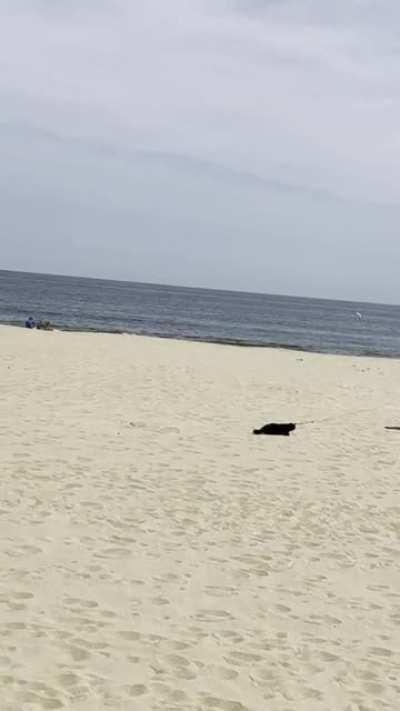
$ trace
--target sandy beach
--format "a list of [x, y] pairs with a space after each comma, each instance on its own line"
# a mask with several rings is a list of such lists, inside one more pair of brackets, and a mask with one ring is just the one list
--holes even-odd
[[[0, 450], [1, 454], [0, 551], [0, 706], [2, 711], [35, 711], [65, 709], [76, 711], [378, 711], [400, 709], [400, 432], [387, 432], [384, 425], [400, 425], [400, 361], [357, 358], [151, 339], [134, 336], [31, 331], [0, 326]], [[273, 421], [317, 421], [298, 428], [290, 438], [253, 437], [252, 428]]]

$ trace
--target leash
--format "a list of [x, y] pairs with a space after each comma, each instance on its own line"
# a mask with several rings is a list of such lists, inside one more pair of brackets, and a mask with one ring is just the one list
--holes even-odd
[[[368, 412], [373, 412], [376, 408], [364, 408], [366, 409], [359, 410], [347, 411], [347, 412], [322, 418], [318, 418], [311, 420], [296, 422], [296, 426], [306, 426], [312, 424], [317, 424], [329, 421], [333, 421], [341, 417], [352, 415], [356, 415]], [[396, 428], [397, 427], [389, 427], [386, 429], [400, 429], [400, 427]]]

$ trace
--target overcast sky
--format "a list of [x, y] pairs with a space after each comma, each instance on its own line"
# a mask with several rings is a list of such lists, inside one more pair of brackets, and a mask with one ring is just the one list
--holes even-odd
[[117, 0], [0, 0], [0, 267], [4, 268], [281, 293], [400, 302], [400, 0]]

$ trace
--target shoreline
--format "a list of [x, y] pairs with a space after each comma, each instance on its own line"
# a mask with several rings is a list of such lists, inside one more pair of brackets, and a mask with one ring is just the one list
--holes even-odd
[[[391, 354], [366, 350], [367, 351], [357, 351], [351, 352], [339, 350], [318, 349], [310, 347], [306, 348], [293, 344], [291, 345], [279, 343], [261, 343], [230, 339], [197, 338], [194, 336], [171, 336], [158, 333], [141, 333], [122, 329], [108, 330], [94, 328], [62, 327], [54, 325], [51, 332], [92, 334], [117, 335], [123, 335], [157, 339], [178, 342], [182, 342], [199, 343], [232, 347], [242, 349], [279, 350], [305, 354], [324, 355], [347, 357], [386, 360], [400, 360], [400, 352], [397, 354]], [[0, 327], [11, 328], [15, 328], [21, 330], [27, 330], [23, 324], [15, 322], [0, 322]]]

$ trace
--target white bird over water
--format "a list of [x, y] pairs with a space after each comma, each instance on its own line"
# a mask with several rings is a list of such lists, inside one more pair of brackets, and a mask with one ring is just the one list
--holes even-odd
[[356, 315], [359, 320], [363, 319], [362, 318], [362, 314], [360, 312], [356, 312]]

